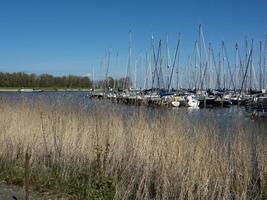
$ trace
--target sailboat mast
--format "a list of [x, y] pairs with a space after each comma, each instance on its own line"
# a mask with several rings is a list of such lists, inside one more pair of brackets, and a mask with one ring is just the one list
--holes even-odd
[[[250, 73], [249, 86], [250, 90], [252, 90], [252, 58], [253, 58], [251, 54], [250, 65]], [[251, 45], [251, 49], [253, 49], [253, 41], [252, 39]]]
[[222, 70], [223, 84], [223, 90], [227, 89], [226, 88], [226, 76], [225, 73], [226, 75], [225, 70], [225, 56], [223, 48], [224, 48], [224, 43], [222, 40]]
[[145, 83], [144, 88], [147, 89], [149, 88], [147, 88], [148, 86], [148, 54], [146, 51], [146, 57], [145, 70]]
[[208, 89], [210, 89], [210, 77], [211, 63], [211, 43], [209, 43], [208, 54], [208, 68], [206, 72], [207, 76], [206, 87]]
[[260, 51], [259, 66], [259, 87], [261, 92], [263, 88], [262, 87], [262, 78], [263, 80], [262, 73], [262, 41], [260, 41]]
[[152, 52], [151, 58], [153, 61], [154, 70], [152, 72], [152, 84], [151, 86], [153, 90], [154, 87], [155, 78], [157, 71], [157, 64], [155, 52], [154, 45], [154, 37], [152, 32], [151, 37], [151, 54]]
[[219, 64], [218, 68], [219, 66], [218, 80], [218, 88], [219, 90], [223, 89], [221, 88], [222, 74], [222, 63], [221, 58], [221, 54], [220, 51], [218, 57], [219, 55]]
[[201, 32], [202, 26], [200, 23], [199, 27], [199, 31], [198, 35], [199, 33], [198, 37], [199, 43], [198, 41], [199, 49], [199, 64], [200, 72], [199, 76], [200, 76], [199, 78], [200, 82], [201, 86], [200, 84], [200, 89], [203, 90], [203, 86], [202, 73], [202, 49], [201, 36]]
[[[169, 53], [168, 40], [168, 36], [166, 32], [166, 65], [167, 71], [166, 69], [167, 73], [167, 84], [169, 84], [170, 79], [169, 75], [170, 65], [170, 59], [169, 59], [170, 57]], [[169, 85], [166, 86], [169, 87]]]
[[171, 83], [172, 83], [172, 79], [174, 71], [175, 65], [176, 67], [176, 62], [177, 58], [179, 55], [178, 51], [179, 53], [180, 39], [180, 33], [179, 36], [177, 44], [175, 51], [174, 59], [173, 62], [171, 72], [170, 79], [168, 85], [168, 91], [170, 91]]
[[[119, 54], [117, 51], [116, 58], [116, 68], [118, 68], [119, 64]], [[112, 77], [114, 78], [113, 81], [114, 85], [113, 86], [114, 91], [116, 87], [116, 77]], [[118, 81], [117, 83], [117, 88], [119, 88]]]
[[178, 41], [179, 39], [179, 43], [177, 51], [177, 72], [176, 70], [177, 77], [177, 90], [181, 89], [178, 87], [180, 87], [180, 83], [178, 82], [180, 82], [179, 71], [180, 70], [179, 63], [180, 51], [179, 53], [180, 45], [181, 35], [179, 31], [178, 39], [179, 37]]
[[[221, 70], [217, 68], [216, 63], [214, 52], [212, 47], [211, 49], [211, 54], [213, 62], [213, 66], [216, 74], [216, 87], [213, 89], [219, 89], [220, 81], [220, 75], [219, 77], [220, 72], [218, 71]], [[219, 64], [220, 66], [220, 63]]]
[[101, 61], [100, 66], [101, 64], [100, 69], [101, 78], [103, 79], [103, 82], [102, 80], [100, 86], [103, 91], [105, 88], [105, 70], [107, 59], [107, 53], [106, 51], [105, 56]]
[[[246, 56], [245, 54], [246, 60], [247, 62], [248, 60], [248, 50], [249, 52], [248, 47], [248, 42], [246, 37], [245, 45], [246, 51]], [[247, 78], [245, 80], [246, 88], [247, 90], [249, 86], [248, 85], [248, 75], [247, 73], [245, 78]]]
[[267, 65], [266, 67], [267, 63], [267, 35], [265, 39], [264, 52], [264, 56], [263, 71], [263, 85], [264, 89], [267, 89], [267, 84], [266, 86], [267, 80]]
[[158, 85], [160, 89], [163, 89], [164, 87], [163, 71], [162, 68], [163, 61], [162, 56], [162, 46], [161, 44], [159, 51], [159, 68], [158, 81]]
[[191, 85], [191, 80], [190, 82], [191, 78], [189, 74], [190, 68], [191, 70], [190, 64], [191, 64], [190, 60], [190, 56], [188, 56], [187, 67], [186, 74], [185, 72], [186, 76], [186, 79], [187, 77], [189, 81], [188, 82], [187, 88], [189, 89]]
[[241, 94], [243, 89], [244, 83], [245, 80], [248, 72], [248, 69], [252, 59], [252, 52], [253, 50], [251, 46], [251, 48], [248, 56], [248, 60], [247, 61], [245, 70], [241, 85], [241, 89], [240, 94]]
[[92, 69], [92, 87], [93, 91], [95, 91], [95, 87], [94, 78], [94, 66]]
[[108, 90], [109, 86], [109, 80], [108, 76], [110, 61], [110, 49], [108, 52], [107, 64], [106, 67], [105, 82], [105, 92]]
[[129, 37], [128, 52], [128, 57], [127, 72], [126, 77], [124, 83], [125, 81], [124, 85], [123, 90], [128, 89], [130, 84], [130, 72], [131, 64], [132, 44], [132, 37], [131, 39], [132, 35], [131, 37], [132, 34], [130, 29], [129, 33]]
[[241, 82], [244, 75], [244, 65], [241, 57], [239, 47], [237, 43], [236, 46], [237, 49], [236, 49], [239, 62], [239, 74], [238, 78], [240, 79], [238, 79], [239, 85], [239, 90], [241, 87]]
[[134, 82], [134, 86], [136, 90], [137, 87], [137, 60], [135, 60], [135, 71]]
[[239, 63], [238, 48], [237, 42], [235, 45], [236, 54], [235, 57], [236, 57], [235, 64], [234, 79], [234, 81], [237, 89], [238, 86], [237, 85], [237, 71]]
[[103, 90], [106, 91], [106, 73], [107, 59], [107, 53], [106, 51], [105, 56], [103, 63], [103, 70], [102, 68], [103, 72], [101, 73], [103, 73], [103, 77], [102, 86]]
[[194, 58], [195, 64], [194, 76], [195, 86], [195, 90], [197, 90], [197, 41], [195, 41], [195, 58], [194, 56], [195, 60]]

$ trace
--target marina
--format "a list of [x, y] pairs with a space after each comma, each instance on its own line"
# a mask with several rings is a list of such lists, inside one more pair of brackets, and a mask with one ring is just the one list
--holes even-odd
[[151, 49], [146, 50], [145, 61], [142, 61], [142, 55], [135, 59], [135, 64], [133, 64], [132, 37], [132, 32], [129, 30], [129, 37], [128, 56], [126, 68], [126, 75], [123, 79], [117, 80], [110, 77], [113, 73], [111, 63], [112, 52], [109, 50], [106, 54], [102, 68], [104, 73], [102, 81], [92, 79], [92, 90], [89, 94], [89, 98], [100, 99], [107, 99], [112, 102], [117, 103], [140, 106], [186, 107], [201, 108], [216, 108], [220, 107], [227, 108], [233, 105], [245, 106], [247, 111], [253, 116], [266, 117], [266, 109], [267, 67], [267, 36], [259, 44], [259, 48], [256, 48], [253, 40], [245, 39], [245, 48], [241, 48], [237, 42], [234, 46], [233, 56], [228, 56], [226, 45], [222, 40], [217, 56], [211, 43], [207, 44], [204, 35], [203, 26], [200, 24], [198, 28], [197, 35], [194, 45], [193, 52], [188, 58], [188, 63], [185, 65], [180, 63], [181, 47], [181, 34], [179, 33], [176, 46], [173, 53], [173, 57], [170, 56], [171, 52], [169, 46], [170, 46], [167, 33], [165, 39], [156, 38], [152, 33], [151, 38]]
[[175, 94], [170, 94], [166, 96], [144, 94], [142, 91], [137, 94], [113, 93], [106, 94], [102, 92], [93, 92], [88, 95], [91, 98], [100, 100], [105, 99], [109, 100], [114, 103], [124, 104], [129, 105], [143, 106], [160, 107], [182, 107], [205, 108], [228, 108], [231, 106], [245, 106], [246, 110], [254, 116], [266, 117], [266, 112], [267, 98], [265, 93], [261, 93], [254, 95], [245, 95], [243, 96], [234, 94], [234, 96], [227, 94], [226, 95], [220, 94], [213, 95], [207, 96], [201, 96], [194, 93], [184, 92], [180, 92], [179, 95]]
[[228, 1], [195, 0], [187, 1], [82, 1], [84, 0], [54, 1], [12, 1], [0, 2], [0, 23], [1, 27], [0, 44], [0, 200], [31, 200], [191, 200], [267, 200], [267, 27], [265, 22], [267, 18], [267, 1], [254, 0]]

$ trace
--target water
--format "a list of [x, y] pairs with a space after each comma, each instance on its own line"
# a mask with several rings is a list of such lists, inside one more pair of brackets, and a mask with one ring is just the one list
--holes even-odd
[[[172, 120], [183, 119], [185, 123], [184, 126], [190, 126], [187, 128], [197, 127], [196, 124], [200, 124], [209, 129], [211, 127], [216, 127], [217, 131], [220, 135], [224, 144], [225, 139], [230, 143], [232, 142], [231, 137], [236, 131], [238, 126], [242, 128], [242, 132], [249, 135], [251, 146], [251, 160], [252, 174], [251, 180], [253, 185], [257, 185], [261, 168], [259, 166], [259, 162], [262, 158], [258, 160], [257, 155], [258, 152], [257, 147], [262, 144], [267, 145], [267, 119], [251, 119], [243, 107], [233, 106], [229, 108], [201, 109], [191, 109], [183, 107], [179, 108], [154, 108], [142, 106], [138, 107], [113, 103], [107, 100], [97, 100], [89, 98], [86, 92], [44, 92], [42, 93], [0, 93], [0, 99], [5, 98], [10, 102], [16, 104], [22, 101], [25, 101], [33, 106], [37, 106], [40, 101], [52, 106], [58, 106], [64, 109], [66, 108], [77, 109], [77, 111], [87, 111], [89, 115], [91, 110], [97, 108], [103, 109], [110, 108], [115, 108], [115, 110], [122, 113], [123, 115], [125, 130], [132, 125], [127, 119], [130, 115], [140, 114], [145, 115], [147, 123], [151, 124], [156, 120], [167, 120], [174, 119]], [[230, 158], [236, 159], [236, 157], [232, 157], [231, 150], [231, 146], [227, 145]], [[229, 158], [229, 166], [233, 162]], [[264, 155], [264, 151], [258, 155]], [[125, 135], [127, 135], [128, 131], [125, 131]], [[211, 131], [212, 135], [216, 133]], [[168, 117], [173, 116], [173, 119]]]
[[107, 100], [98, 100], [90, 99], [87, 92], [53, 92], [31, 93], [23, 93], [9, 92], [5, 93], [0, 93], [0, 98], [5, 98], [13, 103], [17, 103], [25, 100], [34, 106], [40, 101], [48, 103], [54, 106], [70, 106], [75, 109], [89, 111], [97, 107], [103, 107], [101, 108], [110, 107], [115, 108], [124, 114], [124, 120], [130, 115], [142, 111], [147, 117], [149, 123], [153, 123], [153, 120], [163, 118], [167, 114], [177, 116], [186, 120], [188, 126], [199, 124], [209, 127], [209, 123], [213, 123], [215, 122], [220, 134], [230, 133], [234, 133], [237, 126], [242, 126], [246, 134], [263, 136], [265, 139], [267, 136], [267, 119], [252, 119], [249, 114], [245, 111], [244, 107], [232, 106], [228, 108], [200, 109], [192, 109], [183, 107], [179, 108], [153, 108], [142, 106], [141, 107], [118, 104], [113, 103]]

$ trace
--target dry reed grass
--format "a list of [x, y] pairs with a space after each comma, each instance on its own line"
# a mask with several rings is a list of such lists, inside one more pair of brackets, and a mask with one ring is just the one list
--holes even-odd
[[13, 103], [2, 100], [0, 106], [0, 163], [1, 169], [0, 178], [12, 184], [23, 184], [23, 165], [25, 152], [29, 147], [31, 156], [30, 165], [30, 183], [31, 187], [40, 191], [49, 190], [58, 191], [72, 194], [73, 198], [82, 199], [262, 199], [267, 198], [267, 147], [264, 139], [257, 138], [256, 155], [257, 170], [253, 170], [252, 163], [254, 162], [250, 136], [244, 133], [241, 125], [237, 125], [235, 133], [227, 133], [222, 137], [217, 130], [216, 123], [211, 122], [207, 125], [198, 124], [191, 126], [186, 117], [170, 114], [158, 115], [157, 119], [149, 115], [142, 109], [133, 113], [126, 114], [113, 107], [98, 107], [87, 112], [80, 109], [74, 109], [70, 106], [63, 106], [39, 101], [33, 105], [27, 102]]

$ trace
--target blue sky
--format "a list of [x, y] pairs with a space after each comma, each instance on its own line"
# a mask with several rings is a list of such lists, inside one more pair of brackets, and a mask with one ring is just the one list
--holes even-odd
[[[132, 29], [133, 51], [134, 56], [144, 55], [150, 44], [150, 36], [152, 31], [157, 39], [164, 38], [167, 32], [169, 36], [169, 43], [171, 48], [175, 48], [178, 32], [181, 32], [181, 64], [186, 63], [187, 57], [193, 50], [193, 46], [197, 33], [198, 24], [203, 24], [205, 37], [208, 42], [212, 42], [214, 47], [219, 47], [221, 40], [224, 40], [230, 52], [236, 42], [243, 44], [245, 37], [253, 38], [257, 44], [267, 33], [267, 1], [261, 0], [226, 0], [180, 1], [176, 0], [156, 1], [144, 0], [126, 1], [112, 0], [108, 1], [56, 0], [16, 1], [0, 0], [0, 71], [22, 71], [30, 73], [47, 73], [58, 75], [74, 74], [79, 75], [91, 73], [94, 67], [95, 77], [100, 77], [100, 66], [107, 50], [111, 49], [113, 62], [110, 71], [112, 75], [121, 76], [126, 73], [126, 64], [128, 40], [128, 31]], [[115, 53], [119, 52], [119, 66], [115, 66]]]

